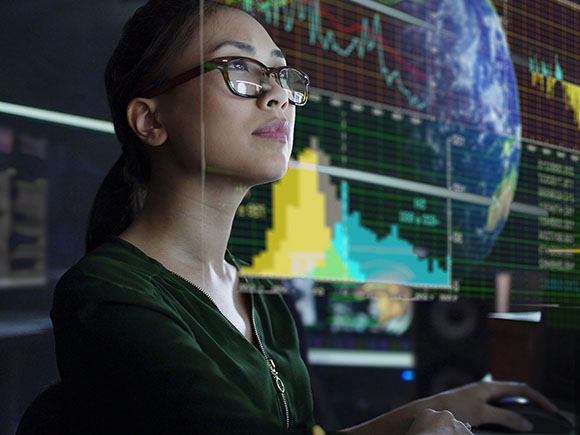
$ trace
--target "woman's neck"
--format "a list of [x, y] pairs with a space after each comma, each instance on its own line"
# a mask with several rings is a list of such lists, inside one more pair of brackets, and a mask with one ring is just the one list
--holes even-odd
[[[198, 186], [182, 183], [172, 186], [166, 182], [160, 186], [169, 186], [159, 190], [153, 186], [149, 192], [143, 209], [139, 216], [120, 236], [134, 245], [146, 254], [160, 262], [164, 267], [191, 282], [208, 293], [224, 316], [252, 343], [253, 337], [250, 305], [247, 297], [236, 291], [238, 276], [236, 268], [225, 261], [224, 257], [235, 213], [247, 189], [234, 186], [228, 189], [221, 182], [219, 190], [212, 181], [204, 183], [204, 191]], [[188, 190], [179, 189], [178, 186], [188, 186]]]
[[148, 194], [143, 210], [135, 221], [120, 236], [131, 242], [151, 257], [161, 262], [164, 266], [177, 273], [187, 269], [197, 280], [199, 285], [206, 285], [205, 281], [213, 282], [217, 279], [228, 279], [231, 275], [231, 267], [223, 260], [227, 246], [235, 213], [247, 189], [215, 183], [206, 179], [202, 186], [200, 182], [160, 183], [158, 188], [153, 182]]

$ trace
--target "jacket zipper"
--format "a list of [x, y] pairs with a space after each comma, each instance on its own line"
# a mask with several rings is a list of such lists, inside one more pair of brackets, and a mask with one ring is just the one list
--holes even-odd
[[255, 320], [253, 306], [253, 295], [251, 295], [252, 301], [252, 321], [255, 335], [259, 344], [261, 352], [265, 359], [273, 379], [273, 380], [282, 400], [284, 408], [286, 420], [286, 429], [289, 429], [289, 410], [285, 394], [285, 388], [284, 384], [277, 371], [274, 361], [267, 354], [263, 346], [255, 324]]
[[[256, 327], [255, 321], [254, 310], [253, 294], [251, 294], [251, 317], [253, 329], [260, 348], [260, 352], [265, 360], [273, 380], [276, 388], [280, 395], [284, 407], [286, 428], [289, 429], [289, 409], [285, 393], [285, 386], [276, 369], [274, 361], [269, 357], [264, 348]], [[222, 315], [221, 311], [212, 296], [202, 288], [177, 273], [169, 271], [174, 275], [180, 278], [191, 285], [205, 295], [213, 304]]]

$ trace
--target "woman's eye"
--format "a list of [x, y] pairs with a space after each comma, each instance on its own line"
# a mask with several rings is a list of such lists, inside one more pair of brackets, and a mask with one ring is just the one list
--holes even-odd
[[235, 60], [237, 61], [232, 61], [229, 66], [229, 68], [230, 68], [237, 71], [246, 71], [248, 70], [246, 62], [241, 60]]

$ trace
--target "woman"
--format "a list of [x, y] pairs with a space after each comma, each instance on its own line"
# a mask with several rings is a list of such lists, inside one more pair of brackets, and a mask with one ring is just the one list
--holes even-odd
[[[63, 276], [56, 289], [52, 313], [59, 367], [66, 396], [67, 419], [72, 433], [270, 433], [323, 431], [314, 425], [308, 375], [298, 353], [297, 333], [281, 297], [238, 293], [238, 268], [226, 248], [236, 209], [251, 186], [279, 179], [287, 170], [291, 150], [296, 107], [306, 102], [308, 79], [301, 71], [286, 67], [284, 56], [261, 25], [245, 12], [207, 1], [202, 8], [194, 0], [151, 0], [126, 25], [120, 42], [106, 69], [106, 85], [116, 132], [123, 146], [123, 154], [105, 179], [94, 203], [87, 240], [89, 254]], [[524, 385], [481, 383], [412, 403], [347, 431], [354, 434], [379, 433], [469, 433], [469, 423], [503, 422], [516, 429], [526, 429], [518, 416], [488, 406], [486, 401], [505, 395], [527, 396], [551, 407], [545, 399]]]

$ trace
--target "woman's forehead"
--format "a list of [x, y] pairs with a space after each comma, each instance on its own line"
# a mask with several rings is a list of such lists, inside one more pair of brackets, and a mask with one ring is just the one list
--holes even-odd
[[204, 39], [205, 46], [204, 50], [208, 55], [220, 49], [228, 46], [248, 52], [255, 51], [254, 55], [266, 54], [268, 55], [275, 50], [280, 51], [264, 27], [256, 20], [248, 14], [242, 11], [232, 8], [219, 8], [213, 16], [207, 21], [203, 27]]
[[203, 25], [178, 57], [172, 68], [174, 75], [200, 63], [200, 51], [203, 50], [205, 60], [213, 57], [239, 54], [256, 58], [268, 64], [275, 58], [279, 64], [280, 60], [284, 63], [285, 56], [274, 42], [264, 27], [256, 20], [245, 12], [229, 7], [217, 8], [214, 14], [206, 19]]

